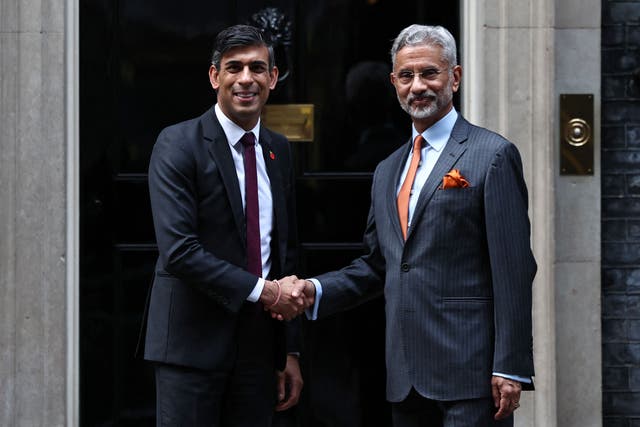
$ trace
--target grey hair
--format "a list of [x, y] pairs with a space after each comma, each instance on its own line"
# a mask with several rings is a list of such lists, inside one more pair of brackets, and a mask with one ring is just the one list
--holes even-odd
[[450, 68], [457, 65], [457, 56], [456, 43], [454, 38], [448, 30], [441, 26], [430, 26], [414, 24], [401, 31], [394, 41], [391, 51], [392, 66], [395, 67], [396, 58], [397, 52], [406, 46], [428, 45], [432, 46], [435, 45], [442, 48], [442, 59], [448, 62]]

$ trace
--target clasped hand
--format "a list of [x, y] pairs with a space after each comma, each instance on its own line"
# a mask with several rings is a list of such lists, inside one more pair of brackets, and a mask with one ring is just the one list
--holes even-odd
[[276, 281], [266, 281], [260, 299], [266, 310], [270, 311], [273, 318], [280, 320], [290, 320], [304, 312], [304, 310], [313, 305], [315, 300], [315, 287], [311, 282], [301, 279], [294, 275], [288, 276]]

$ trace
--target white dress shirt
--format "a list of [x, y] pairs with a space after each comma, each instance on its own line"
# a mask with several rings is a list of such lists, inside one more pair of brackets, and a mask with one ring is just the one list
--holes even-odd
[[[264, 278], [268, 276], [272, 263], [270, 246], [273, 226], [273, 206], [270, 182], [267, 172], [262, 149], [259, 143], [260, 127], [260, 118], [255, 127], [249, 131], [255, 135], [255, 148], [258, 188], [259, 218], [261, 247], [262, 277], [258, 279], [256, 285], [247, 300], [255, 303], [261, 295], [265, 283]], [[244, 149], [239, 139], [247, 132], [229, 119], [216, 104], [214, 108], [216, 116], [222, 127], [230, 147], [239, 184], [243, 208], [245, 208], [245, 180], [243, 154]]]

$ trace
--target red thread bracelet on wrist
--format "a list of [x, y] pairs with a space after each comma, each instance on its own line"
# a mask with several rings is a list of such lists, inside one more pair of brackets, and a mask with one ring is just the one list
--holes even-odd
[[270, 309], [276, 305], [278, 303], [281, 296], [281, 286], [278, 280], [272, 280], [272, 282], [276, 284], [278, 289], [276, 298], [274, 302], [266, 308]]

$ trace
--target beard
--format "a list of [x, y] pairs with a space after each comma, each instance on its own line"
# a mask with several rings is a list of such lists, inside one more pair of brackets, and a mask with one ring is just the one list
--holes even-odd
[[[451, 85], [447, 85], [443, 90], [439, 96], [435, 91], [427, 90], [417, 95], [412, 93], [407, 96], [406, 101], [400, 98], [400, 95], [396, 95], [403, 110], [409, 114], [412, 118], [419, 119], [425, 119], [430, 118], [436, 115], [441, 111], [452, 101], [453, 95], [453, 91]], [[413, 107], [412, 103], [417, 100], [424, 100], [431, 101], [427, 105], [420, 107]]]

